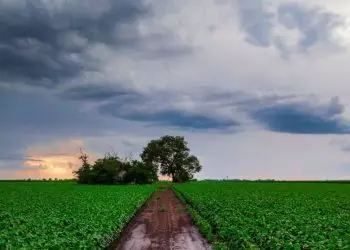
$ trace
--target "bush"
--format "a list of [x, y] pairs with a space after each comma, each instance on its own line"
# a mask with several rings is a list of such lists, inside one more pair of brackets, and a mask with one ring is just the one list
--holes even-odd
[[83, 164], [81, 168], [74, 172], [77, 178], [78, 183], [85, 184], [129, 184], [127, 183], [145, 184], [150, 183], [157, 179], [157, 176], [153, 169], [142, 162], [141, 161], [125, 159], [125, 160], [120, 159], [117, 155], [113, 155], [107, 154], [104, 158], [96, 160], [96, 161], [92, 166], [88, 162], [88, 157], [86, 154], [82, 154], [79, 158], [81, 159]]
[[125, 174], [124, 179], [124, 183], [128, 183], [143, 184], [147, 184], [152, 182], [150, 178], [149, 179], [149, 174], [147, 171], [147, 170], [137, 167], [133, 167], [132, 169]]

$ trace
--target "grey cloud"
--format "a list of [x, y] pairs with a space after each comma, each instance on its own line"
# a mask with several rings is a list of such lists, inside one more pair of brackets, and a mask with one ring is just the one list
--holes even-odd
[[[244, 32], [246, 41], [255, 46], [262, 47], [273, 47], [279, 51], [282, 58], [287, 59], [294, 53], [306, 53], [314, 46], [321, 43], [336, 47], [341, 47], [336, 42], [332, 40], [331, 36], [332, 30], [344, 24], [342, 17], [336, 14], [318, 7], [312, 7], [296, 2], [289, 2], [280, 4], [275, 12], [267, 11], [267, 1], [259, 0], [238, 0], [237, 4], [239, 13], [241, 28]], [[276, 29], [277, 25], [281, 25], [290, 30], [296, 30], [301, 34], [301, 38], [297, 42], [297, 44], [291, 45], [288, 42], [289, 36], [285, 37], [281, 34], [277, 33]]]
[[240, 123], [230, 118], [225, 118], [217, 116], [217, 114], [203, 114], [203, 112], [198, 112], [198, 110], [190, 111], [173, 106], [172, 103], [176, 100], [176, 96], [162, 96], [161, 93], [155, 93], [151, 96], [134, 93], [126, 96], [120, 96], [113, 101], [100, 107], [99, 111], [104, 114], [123, 119], [133, 121], [144, 122], [153, 125], [160, 125], [179, 128], [183, 130], [206, 130], [210, 129], [217, 130], [228, 130], [234, 127], [239, 127]]
[[[193, 97], [198, 103], [198, 107], [191, 110], [182, 109], [171, 105], [172, 100], [176, 100], [176, 96], [166, 96], [168, 105], [159, 106], [159, 103], [166, 103], [158, 98], [152, 98], [142, 95], [133, 95], [118, 97], [119, 99], [100, 107], [101, 113], [128, 120], [178, 127], [182, 129], [190, 128], [199, 130], [208, 128], [223, 130], [230, 128], [237, 128], [248, 122], [254, 121], [267, 129], [271, 131], [283, 133], [308, 134], [346, 134], [350, 133], [350, 123], [342, 117], [345, 110], [344, 106], [340, 101], [338, 97], [334, 97], [327, 103], [320, 103], [316, 97], [312, 96], [299, 96], [291, 94], [280, 94], [252, 95], [242, 92], [227, 92], [221, 93], [219, 91], [200, 97]], [[199, 106], [207, 105], [212, 108], [212, 112], [203, 114], [199, 108]], [[219, 115], [220, 110], [226, 110], [225, 116]]]
[[250, 108], [249, 115], [256, 121], [269, 130], [284, 133], [307, 134], [350, 134], [350, 123], [344, 120], [341, 116], [344, 111], [344, 107], [340, 102], [338, 96], [331, 99], [328, 105], [316, 105], [311, 103], [306, 100], [305, 101], [277, 103], [268, 105], [262, 105]]
[[[27, 0], [23, 6], [19, 5], [15, 6], [11, 4], [1, 3], [1, 14], [0, 18], [2, 35], [1, 40], [7, 43], [13, 42], [19, 39], [25, 39], [29, 38], [36, 39], [48, 45], [51, 45], [57, 48], [67, 47], [61, 38], [71, 35], [71, 38], [78, 37], [90, 41], [94, 41], [112, 44], [121, 43], [128, 44], [128, 40], [123, 40], [123, 34], [121, 32], [125, 24], [132, 24], [149, 11], [146, 5], [141, 0], [123, 1], [119, 1], [103, 0], [98, 2], [90, 0], [82, 2], [80, 1], [70, 1], [50, 2], [39, 0]], [[126, 26], [130, 29], [137, 28], [134, 26]]]
[[350, 143], [348, 143], [348, 144], [341, 147], [341, 150], [345, 152], [350, 152]]
[[215, 94], [206, 100], [218, 102], [223, 107], [232, 107], [237, 111], [245, 114], [251, 119], [268, 130], [283, 133], [306, 134], [350, 134], [350, 122], [344, 119], [342, 116], [345, 110], [345, 106], [341, 102], [339, 97], [334, 97], [327, 103], [320, 103], [316, 97], [312, 96], [299, 96], [291, 94], [284, 94], [250, 95], [246, 93], [235, 92], [231, 93], [227, 93], [220, 94]]
[[178, 44], [179, 45], [170, 46], [168, 45], [164, 46], [164, 43], [163, 45], [152, 49], [153, 48], [142, 48], [141, 53], [142, 57], [146, 59], [152, 60], [162, 58], [167, 58], [167, 60], [171, 59], [172, 58], [176, 58], [189, 55], [194, 51], [194, 48], [191, 48], [190, 46]]
[[286, 3], [280, 5], [277, 12], [278, 14], [278, 19], [279, 23], [289, 29], [296, 29], [303, 35], [298, 42], [298, 49], [301, 51], [307, 50], [318, 43], [333, 43], [330, 40], [331, 33], [333, 29], [341, 25], [342, 25], [342, 18], [338, 15], [321, 9], [316, 7], [312, 8], [304, 6], [299, 3], [294, 2]]
[[108, 86], [109, 85], [99, 84], [87, 84], [79, 86], [69, 88], [60, 93], [60, 94], [63, 98], [71, 100], [86, 101], [103, 101], [119, 96], [127, 95], [130, 93], [129, 92], [120, 88]]
[[109, 49], [122, 53], [126, 50], [136, 52], [142, 56], [152, 58], [181, 56], [192, 52], [190, 47], [179, 43], [174, 38], [170, 30], [163, 30], [159, 34], [150, 32], [146, 34], [140, 32], [138, 23], [152, 17], [152, 11], [151, 6], [146, 4], [143, 0], [121, 1], [104, 0], [100, 1], [89, 0], [85, 1], [74, 0], [70, 1], [49, 1], [37, 0], [15, 1], [0, 1], [0, 82], [10, 82], [14, 84], [18, 82], [23, 82], [27, 84], [49, 87], [53, 87], [67, 79], [77, 77], [85, 71], [98, 71], [101, 63], [101, 57], [88, 53], [89, 47], [100, 43], [105, 44]]
[[333, 139], [335, 140], [331, 140], [329, 144], [332, 146], [334, 146], [338, 148], [342, 151], [346, 152], [346, 153], [350, 152], [350, 141], [345, 139]]
[[331, 117], [333, 116], [342, 114], [345, 110], [345, 106], [341, 103], [339, 97], [333, 97], [330, 102], [328, 106], [326, 107], [325, 114]]
[[[122, 133], [126, 131], [135, 129], [133, 124], [129, 122], [114, 118], [109, 118], [91, 110], [80, 110], [85, 105], [72, 100], [63, 99], [54, 94], [49, 90], [42, 90], [38, 93], [28, 92], [19, 92], [11, 90], [5, 90], [0, 88], [0, 154], [0, 170], [11, 170], [21, 168], [24, 160], [33, 159], [31, 156], [26, 156], [26, 150], [32, 146], [53, 142], [58, 140], [76, 138], [84, 138], [104, 136], [109, 133], [117, 130]], [[89, 99], [92, 96], [87, 95]]]
[[[88, 43], [95, 43], [99, 42], [117, 45], [130, 45], [132, 41], [123, 39], [123, 34], [118, 33], [124, 24], [133, 24], [139, 17], [147, 12], [146, 6], [140, 1], [112, 1], [108, 0], [100, 1], [74, 1], [50, 2], [38, 0], [28, 1], [0, 2], [0, 80], [6, 81], [21, 80], [29, 81], [34, 84], [53, 86], [58, 80], [76, 76], [83, 70], [90, 70], [94, 68], [84, 51]], [[135, 24], [128, 27], [136, 32]]]
[[10, 129], [16, 127], [16, 124], [7, 128], [6, 130], [1, 128], [0, 131], [1, 144], [0, 145], [0, 171], [8, 169], [15, 170], [22, 168], [22, 164], [26, 157], [24, 152], [26, 147], [28, 143], [35, 143], [36, 139], [35, 137], [27, 133], [25, 133], [18, 129], [12, 130]]
[[208, 102], [216, 102], [223, 106], [233, 106], [243, 112], [249, 112], [252, 108], [261, 107], [265, 107], [271, 105], [275, 105], [281, 102], [290, 102], [297, 98], [297, 96], [293, 94], [280, 94], [276, 93], [266, 94], [257, 92], [255, 93], [249, 93], [241, 91], [232, 92], [210, 91], [212, 92], [207, 91], [210, 95], [207, 94], [203, 99], [203, 101]]
[[152, 60], [182, 56], [192, 53], [191, 46], [181, 43], [169, 29], [141, 32], [138, 24], [153, 17], [152, 6], [142, 0], [120, 1], [105, 0], [97, 1], [92, 0], [84, 1], [73, 0], [69, 1], [58, 1], [52, 2], [40, 0], [24, 1], [0, 1], [0, 82], [24, 82], [28, 84], [49, 87], [54, 87], [65, 80], [76, 77], [87, 71], [98, 71], [103, 61], [100, 56], [88, 53], [91, 46], [102, 43], [110, 50], [117, 53], [127, 53]]
[[274, 14], [267, 11], [262, 1], [263, 0], [238, 0], [238, 7], [241, 26], [242, 30], [246, 33], [246, 41], [256, 46], [266, 47], [270, 46], [271, 33], [273, 26], [273, 22], [272, 24]]
[[9, 152], [9, 151], [2, 149], [1, 151], [0, 149], [0, 161], [21, 161], [25, 160], [25, 157], [20, 153]]
[[[43, 46], [37, 41], [33, 41], [30, 49], [23, 49], [15, 45], [0, 45], [0, 76], [2, 80], [9, 81], [13, 79], [18, 79], [30, 81], [37, 80], [50, 80], [55, 81], [61, 78], [70, 77], [74, 76], [84, 68], [83, 64], [74, 61], [69, 58], [69, 55], [64, 54], [49, 47]], [[42, 81], [39, 85], [46, 85], [46, 81]]]
[[[33, 137], [38, 136], [47, 136], [51, 135], [58, 136], [81, 136], [101, 133], [106, 129], [112, 128], [114, 124], [110, 124], [102, 118], [97, 116], [91, 112], [82, 111], [80, 106], [78, 106], [76, 102], [68, 100], [63, 100], [48, 91], [44, 91], [39, 93], [26, 93], [0, 90], [0, 95], [0, 138], [3, 138], [2, 133], [6, 134], [9, 130], [33, 135]], [[15, 139], [20, 140], [21, 138]]]

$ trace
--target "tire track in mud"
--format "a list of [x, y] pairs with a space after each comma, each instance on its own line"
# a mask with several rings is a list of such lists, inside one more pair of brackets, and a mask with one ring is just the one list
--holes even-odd
[[122, 234], [119, 240], [109, 249], [120, 250], [148, 250], [152, 249], [159, 250], [211, 250], [212, 248], [200, 234], [193, 223], [192, 219], [187, 212], [184, 206], [170, 188], [163, 191], [159, 191], [153, 194], [149, 202], [141, 210], [129, 224]]

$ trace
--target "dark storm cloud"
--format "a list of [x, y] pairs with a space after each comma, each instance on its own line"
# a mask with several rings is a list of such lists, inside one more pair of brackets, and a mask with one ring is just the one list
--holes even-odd
[[159, 125], [163, 125], [185, 129], [203, 130], [212, 129], [227, 129], [234, 126], [239, 126], [239, 124], [231, 120], [227, 119], [221, 119], [213, 117], [203, 115], [195, 114], [190, 114], [190, 113], [178, 110], [164, 110], [158, 112], [152, 113], [148, 113], [138, 112], [127, 114], [122, 116], [122, 118], [136, 121], [149, 122]]
[[[80, 136], [84, 135], [97, 134], [109, 126], [102, 119], [91, 112], [89, 113], [82, 111], [76, 102], [61, 99], [47, 91], [40, 93], [29, 93], [0, 90], [0, 138], [4, 139], [2, 134], [6, 135], [10, 131], [18, 132], [18, 137], [13, 133], [17, 140], [22, 140], [22, 134], [27, 134], [24, 139], [31, 135], [33, 137], [43, 135], [48, 136], [52, 135], [57, 136]], [[10, 136], [7, 140], [11, 140]], [[34, 139], [30, 138], [26, 141]]]
[[180, 128], [184, 130], [190, 129], [197, 130], [215, 129], [220, 130], [225, 130], [230, 128], [239, 126], [240, 124], [230, 119], [219, 118], [214, 116], [189, 112], [184, 110], [176, 109], [171, 107], [161, 106], [162, 101], [158, 100], [155, 101], [148, 97], [141, 95], [135, 94], [118, 98], [118, 100], [102, 106], [100, 108], [100, 113], [107, 114], [122, 119], [134, 121], [145, 122], [156, 125], [161, 125]]
[[87, 85], [83, 85], [74, 87], [67, 89], [61, 93], [60, 94], [63, 98], [71, 100], [86, 101], [102, 101], [110, 99], [119, 96], [127, 95], [130, 93], [120, 88], [108, 86], [102, 84], [96, 85], [98, 84], [85, 84]]
[[67, 79], [76, 77], [86, 71], [98, 71], [103, 58], [87, 53], [92, 45], [103, 44], [113, 51], [129, 51], [147, 59], [153, 59], [183, 56], [191, 53], [192, 49], [188, 46], [180, 43], [169, 29], [147, 34], [140, 33], [138, 23], [152, 17], [153, 13], [150, 5], [145, 4], [142, 0], [105, 0], [97, 1], [93, 0], [81, 1], [76, 0], [68, 1], [17, 0], [0, 1], [0, 81], [13, 83], [21, 82], [27, 84], [49, 87], [53, 87]]
[[338, 97], [333, 97], [327, 104], [321, 104], [312, 96], [299, 96], [292, 94], [283, 94], [253, 95], [241, 92], [227, 92], [223, 93], [214, 93], [205, 98], [206, 101], [216, 102], [220, 104], [220, 107], [232, 107], [237, 111], [245, 114], [259, 124], [263, 126], [268, 130], [283, 133], [306, 134], [350, 134], [350, 122], [345, 120], [341, 117], [345, 110], [344, 106], [340, 101]]
[[350, 134], [350, 124], [345, 122], [339, 116], [344, 112], [344, 106], [340, 104], [338, 98], [333, 98], [330, 103], [330, 104], [324, 107], [318, 107], [312, 108], [306, 103], [280, 104], [253, 109], [250, 113], [251, 117], [271, 131], [284, 133], [303, 134]]
[[[0, 1], [0, 81], [8, 81], [12, 82], [23, 81], [27, 83], [48, 86], [52, 86], [61, 80], [79, 75], [82, 71], [98, 69], [98, 65], [85, 52], [88, 45], [99, 43], [103, 43], [116, 49], [122, 47], [131, 47], [140, 42], [141, 37], [137, 29], [137, 22], [151, 13], [149, 9], [141, 0], [121, 0], [117, 1], [107, 0], [97, 1], [93, 0], [81, 1], [74, 0], [70, 1], [15, 0], [11, 1]], [[171, 48], [164, 48], [164, 53], [155, 51], [160, 54], [171, 53]]]
[[[259, 124], [263, 126], [268, 130], [276, 132], [302, 134], [345, 134], [350, 133], [350, 124], [341, 118], [345, 108], [340, 102], [339, 97], [333, 97], [327, 105], [315, 104], [313, 99], [309, 96], [299, 97], [292, 94], [278, 95], [280, 94], [263, 95], [259, 97], [240, 92], [224, 93], [214, 92], [211, 94], [203, 97], [199, 102], [210, 103], [214, 103], [217, 108], [233, 109], [240, 113], [246, 115]], [[119, 96], [112, 102], [101, 106], [99, 111], [103, 114], [107, 114], [119, 118], [132, 121], [146, 122], [151, 124], [162, 125], [180, 128], [184, 130], [188, 129], [201, 130], [209, 129], [224, 130], [241, 127], [245, 121], [238, 119], [233, 112], [231, 117], [228, 115], [224, 117], [209, 113], [205, 114], [197, 110], [191, 112], [166, 105], [163, 99], [156, 98], [152, 98], [139, 94], [133, 94]], [[169, 96], [168, 101], [172, 100]]]

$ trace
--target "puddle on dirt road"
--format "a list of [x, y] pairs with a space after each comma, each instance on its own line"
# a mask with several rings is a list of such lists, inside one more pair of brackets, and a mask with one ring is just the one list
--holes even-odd
[[117, 243], [116, 247], [111, 248], [117, 250], [147, 250], [151, 249], [160, 250], [211, 250], [211, 247], [198, 231], [194, 225], [191, 218], [181, 203], [171, 189], [159, 192], [152, 197], [150, 201], [135, 217], [126, 229]]
[[[169, 238], [169, 242], [163, 242], [157, 243], [158, 240], [152, 239], [146, 234], [146, 224], [141, 224], [132, 231], [129, 239], [115, 249], [132, 250], [137, 250], [160, 249], [185, 250], [210, 250], [212, 249], [208, 243], [204, 240], [198, 231], [196, 227], [186, 228], [182, 228], [182, 232], [177, 234], [173, 237]], [[168, 245], [164, 249], [165, 245]]]
[[135, 228], [132, 232], [130, 236], [130, 239], [125, 242], [123, 246], [123, 249], [126, 250], [140, 250], [149, 249], [151, 245], [151, 240], [147, 237], [146, 232], [146, 226], [145, 224], [141, 224]]
[[207, 250], [211, 249], [211, 248], [202, 237], [195, 226], [190, 228], [182, 228], [182, 232], [176, 235], [174, 239], [171, 239], [171, 249], [182, 250]]

